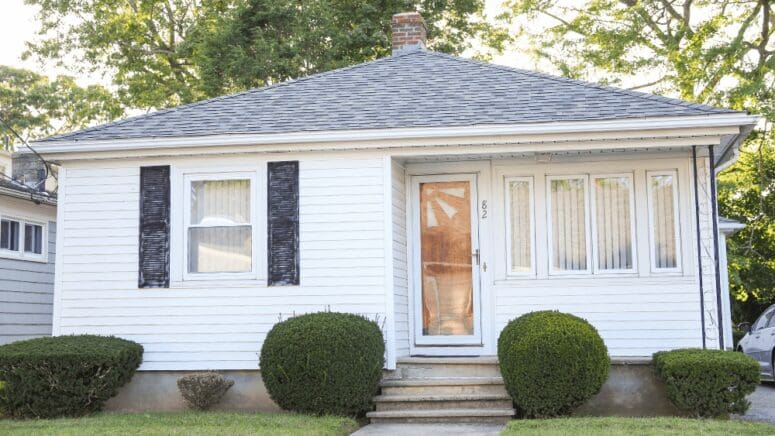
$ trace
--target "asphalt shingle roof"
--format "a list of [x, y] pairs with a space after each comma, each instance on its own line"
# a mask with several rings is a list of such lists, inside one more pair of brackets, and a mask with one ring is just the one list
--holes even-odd
[[420, 49], [413, 49], [382, 59], [249, 91], [199, 102], [45, 139], [43, 141], [99, 140], [239, 134], [263, 134], [317, 131], [424, 127], [455, 127], [485, 125], [697, 115], [735, 112], [729, 110], [657, 96], [485, 63]]

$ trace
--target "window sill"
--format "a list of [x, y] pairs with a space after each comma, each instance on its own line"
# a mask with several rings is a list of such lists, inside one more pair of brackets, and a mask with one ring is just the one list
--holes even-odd
[[241, 288], [260, 287], [268, 287], [268, 283], [266, 279], [244, 279], [246, 278], [224, 279], [204, 278], [202, 279], [187, 279], [180, 281], [174, 281], [170, 283], [170, 289], [204, 288], [225, 287], [237, 287]]
[[40, 263], [44, 264], [48, 262], [47, 256], [43, 255], [24, 255], [19, 252], [12, 251], [6, 250], [0, 250], [0, 258], [7, 259]]

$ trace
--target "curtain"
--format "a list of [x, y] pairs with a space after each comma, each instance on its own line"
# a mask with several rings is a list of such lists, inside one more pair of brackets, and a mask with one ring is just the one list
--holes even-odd
[[252, 230], [250, 212], [250, 180], [220, 180], [218, 181], [195, 181], [191, 183], [191, 226], [188, 230], [189, 244], [189, 272], [209, 273], [216, 272], [248, 272], [252, 270]]
[[509, 182], [510, 214], [511, 248], [511, 270], [514, 272], [530, 272], [532, 269], [531, 250], [532, 238], [531, 207], [532, 209], [530, 194], [530, 182], [523, 180]]
[[673, 175], [652, 175], [649, 182], [651, 189], [652, 226], [654, 249], [654, 264], [657, 269], [677, 268], [677, 253], [676, 238], [677, 232], [675, 218], [675, 181]]
[[596, 244], [597, 250], [596, 266], [598, 270], [620, 270], [633, 268], [630, 195], [631, 181], [629, 177], [607, 177], [605, 178], [596, 178], [594, 187], [595, 191]]
[[552, 246], [553, 252], [552, 265], [555, 270], [566, 271], [587, 270], [587, 261], [585, 201], [585, 178], [579, 178], [551, 180], [551, 187], [550, 191], [551, 205]]

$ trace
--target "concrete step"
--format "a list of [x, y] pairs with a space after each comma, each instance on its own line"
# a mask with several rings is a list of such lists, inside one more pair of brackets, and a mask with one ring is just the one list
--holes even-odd
[[374, 398], [377, 411], [412, 410], [453, 409], [507, 409], [512, 407], [512, 400], [508, 395], [502, 394], [464, 394], [462, 395], [381, 395]]
[[374, 423], [427, 423], [431, 422], [436, 423], [506, 423], [511, 419], [515, 412], [513, 408], [506, 408], [502, 409], [438, 409], [416, 410], [375, 411], [367, 413], [367, 417]]
[[397, 370], [402, 378], [424, 378], [475, 377], [500, 377], [500, 372], [496, 356], [488, 356], [486, 357], [466, 357], [444, 358], [420, 357], [406, 357], [398, 360]]
[[492, 395], [499, 394], [506, 395], [507, 393], [501, 377], [473, 377], [471, 378], [438, 378], [416, 379], [398, 379], [382, 380], [381, 385], [383, 395], [458, 395], [487, 394]]

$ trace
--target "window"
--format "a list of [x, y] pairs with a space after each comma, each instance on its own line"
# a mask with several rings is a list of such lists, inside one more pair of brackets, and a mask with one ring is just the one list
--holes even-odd
[[531, 274], [534, 270], [534, 245], [533, 184], [533, 178], [506, 178], [506, 201], [508, 209], [507, 223], [508, 259], [511, 274]]
[[664, 172], [647, 172], [649, 206], [651, 266], [653, 271], [680, 271], [680, 248], [678, 224], [678, 202], [676, 185], [677, 175], [675, 171], [668, 171]]
[[41, 225], [33, 224], [25, 224], [24, 239], [24, 251], [27, 253], [38, 254], [42, 254], [43, 242], [43, 229]]
[[254, 218], [253, 220], [254, 177], [248, 174], [226, 177], [188, 176], [187, 181], [188, 191], [186, 224], [187, 270], [188, 276], [195, 275], [222, 273], [248, 273], [255, 272], [254, 261], [253, 236]]
[[594, 224], [593, 230], [595, 247], [594, 270], [603, 272], [633, 271], [635, 267], [634, 256], [634, 226], [633, 213], [634, 205], [632, 175], [607, 175], [593, 177], [594, 182], [593, 186], [594, 192], [593, 196]]
[[774, 318], [775, 320], [775, 307], [771, 307], [762, 314], [755, 322], [752, 327], [752, 331], [755, 331], [770, 327]]
[[7, 219], [2, 219], [0, 222], [0, 250], [19, 251], [20, 222]]
[[588, 238], [588, 217], [587, 176], [556, 177], [552, 176], [547, 178], [549, 183], [548, 198], [548, 205], [550, 244], [550, 273], [583, 273], [590, 272]]

